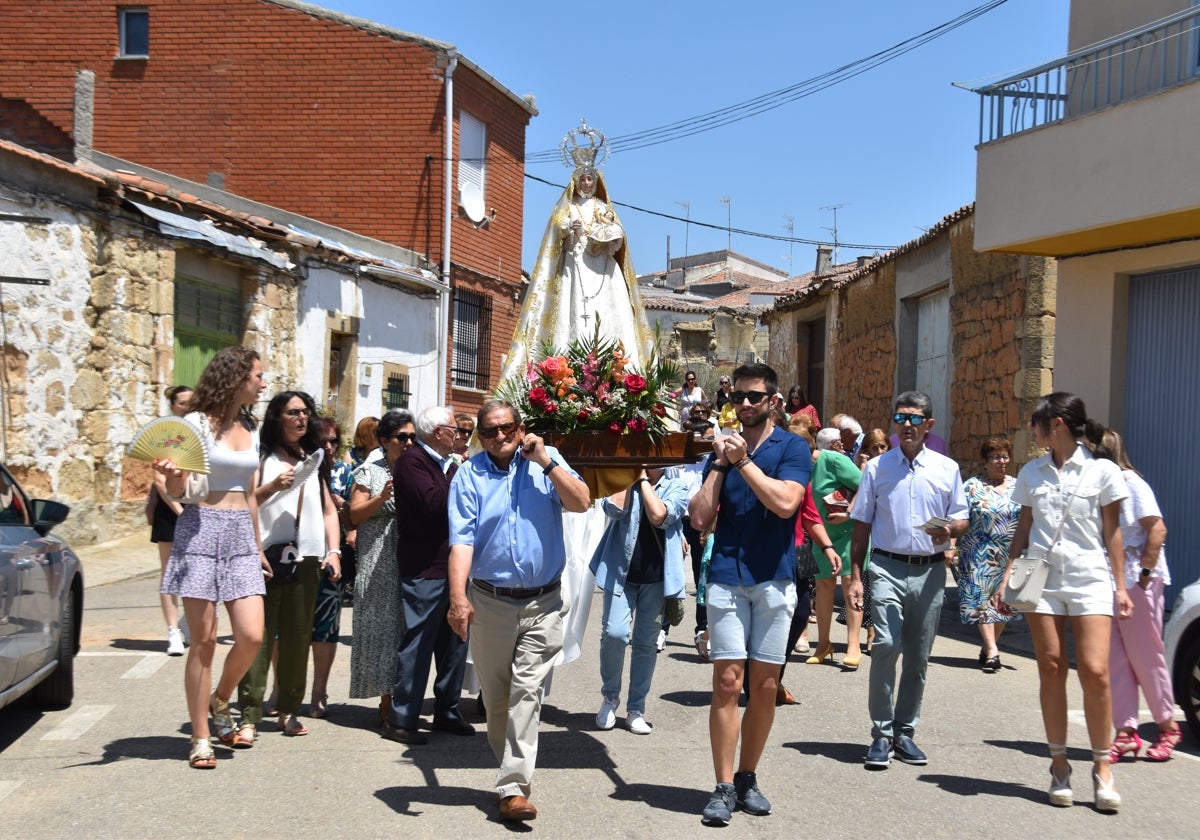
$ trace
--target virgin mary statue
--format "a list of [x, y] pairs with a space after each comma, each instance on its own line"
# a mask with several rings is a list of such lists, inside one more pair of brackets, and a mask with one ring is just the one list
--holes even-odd
[[543, 236], [520, 317], [504, 367], [502, 382], [525, 371], [526, 366], [547, 342], [564, 352], [569, 342], [593, 332], [598, 318], [602, 337], [621, 340], [632, 365], [640, 366], [650, 358], [653, 337], [642, 305], [623, 227], [609, 200], [603, 174], [596, 168], [608, 156], [604, 135], [584, 122], [564, 138], [561, 148], [564, 164], [573, 167], [571, 179], [552, 211]]

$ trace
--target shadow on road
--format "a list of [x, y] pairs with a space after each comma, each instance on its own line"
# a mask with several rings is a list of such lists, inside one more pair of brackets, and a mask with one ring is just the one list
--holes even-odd
[[166, 645], [160, 640], [156, 640], [116, 638], [111, 640], [109, 646], [114, 649], [121, 650], [153, 652], [163, 653]]
[[[1016, 751], [1035, 757], [1043, 758], [1049, 763], [1049, 756], [1046, 743], [1031, 741], [1014, 741], [1008, 740], [986, 739], [983, 743], [993, 746]], [[1086, 749], [1068, 747], [1067, 755], [1069, 760], [1091, 762], [1091, 751]]]
[[792, 749], [806, 756], [818, 756], [847, 764], [862, 764], [868, 747], [868, 743], [839, 743], [824, 741], [818, 742], [786, 742], [781, 745], [786, 749]]
[[918, 781], [934, 784], [944, 791], [961, 796], [973, 796], [986, 795], [1022, 799], [1039, 804], [1045, 803], [1046, 795], [1044, 791], [1031, 788], [1021, 784], [999, 781], [995, 779], [939, 774], [925, 774], [917, 777]]

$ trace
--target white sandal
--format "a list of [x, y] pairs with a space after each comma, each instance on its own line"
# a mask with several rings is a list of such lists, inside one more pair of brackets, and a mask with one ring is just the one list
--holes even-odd
[[196, 769], [215, 769], [216, 764], [215, 755], [209, 738], [191, 738], [191, 748], [188, 759], [190, 767]]

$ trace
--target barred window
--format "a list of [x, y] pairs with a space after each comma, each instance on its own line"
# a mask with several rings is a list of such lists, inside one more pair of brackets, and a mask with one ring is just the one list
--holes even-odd
[[457, 288], [454, 292], [454, 327], [451, 378], [452, 386], [482, 390], [486, 390], [489, 385], [491, 314], [491, 299], [482, 293]]
[[408, 373], [388, 372], [387, 380], [383, 395], [383, 412], [396, 408], [408, 409], [411, 392], [409, 388], [409, 377]]

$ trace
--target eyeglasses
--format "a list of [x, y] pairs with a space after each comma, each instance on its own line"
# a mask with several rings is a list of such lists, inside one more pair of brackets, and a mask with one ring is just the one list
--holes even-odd
[[469, 438], [473, 433], [474, 429], [470, 428], [456, 427], [456, 436], [465, 438]]
[[1007, 463], [1011, 461], [1011, 459], [1009, 455], [1001, 453], [989, 455], [988, 460], [992, 462]]
[[479, 426], [478, 432], [481, 437], [488, 440], [495, 439], [502, 431], [506, 436], [513, 433], [519, 425], [513, 421], [499, 425], [490, 427]]
[[395, 440], [401, 443], [414, 443], [417, 439], [417, 435], [414, 433], [397, 433], [390, 436], [384, 437], [383, 440]]
[[312, 414], [308, 409], [304, 408], [298, 409], [287, 409], [282, 412], [284, 415], [290, 418], [308, 417]]
[[335, 446], [339, 445], [339, 441], [336, 437], [332, 439], [326, 439], [319, 441], [324, 446]]
[[920, 414], [904, 413], [895, 413], [892, 419], [895, 424], [899, 426], [903, 426], [907, 423], [913, 426], [917, 426], [923, 424], [928, 418]]
[[771, 395], [767, 392], [752, 390], [750, 391], [734, 391], [731, 395], [731, 399], [734, 404], [739, 404], [748, 399], [751, 405], [757, 405], [767, 398]]

